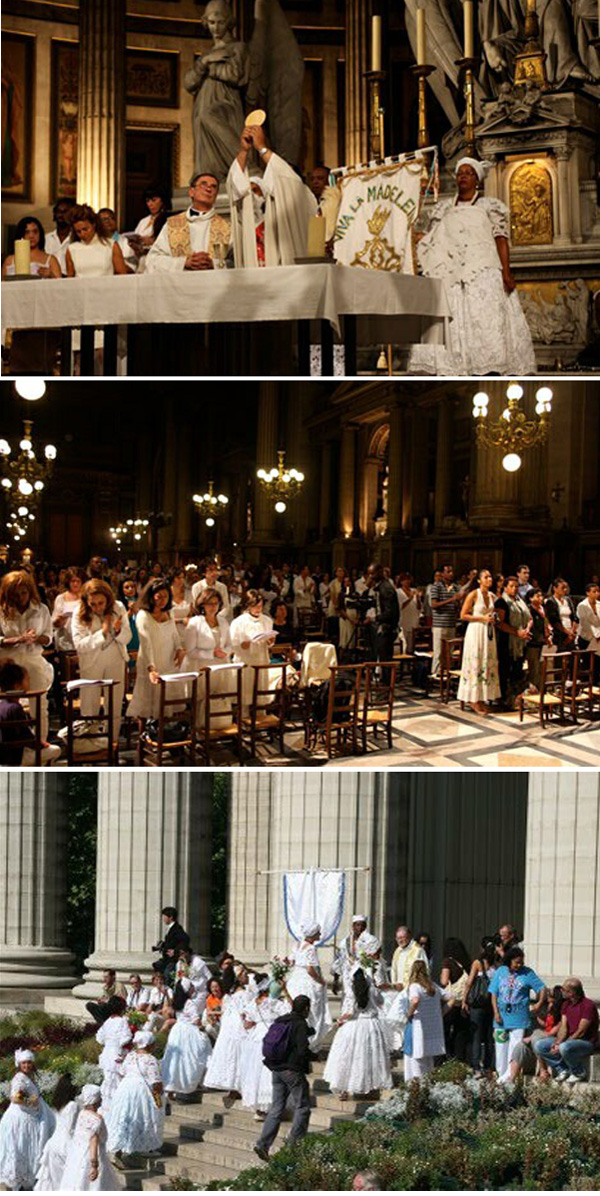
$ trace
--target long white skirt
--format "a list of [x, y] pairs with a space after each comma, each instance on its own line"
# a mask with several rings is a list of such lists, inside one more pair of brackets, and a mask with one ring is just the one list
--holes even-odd
[[470, 622], [465, 635], [461, 674], [457, 694], [458, 699], [468, 703], [485, 702], [497, 699], [501, 695], [495, 635], [490, 639], [488, 635], [488, 625], [482, 623]]
[[121, 1150], [124, 1154], [147, 1153], [157, 1150], [162, 1146], [164, 1131], [164, 1103], [158, 1108], [148, 1087], [142, 1079], [130, 1074], [124, 1077], [116, 1093], [106, 1120], [109, 1152], [114, 1153]]
[[338, 1028], [329, 1054], [324, 1072], [324, 1078], [329, 1084], [332, 1091], [366, 1095], [375, 1089], [392, 1088], [388, 1042], [383, 1023], [377, 1018], [359, 1016], [344, 1023]]
[[0, 1182], [9, 1190], [33, 1191], [45, 1144], [54, 1132], [56, 1117], [41, 1096], [38, 1109], [26, 1108], [11, 1102], [0, 1122]]
[[89, 1176], [90, 1169], [89, 1146], [89, 1140], [83, 1142], [80, 1140], [71, 1144], [64, 1169], [61, 1183], [57, 1190], [74, 1192], [89, 1191], [120, 1191], [122, 1187], [118, 1175], [109, 1160], [106, 1145], [101, 1141], [98, 1146], [98, 1176], [92, 1183]]
[[242, 1052], [241, 1056], [242, 1070], [241, 1090], [242, 1104], [246, 1107], [263, 1111], [268, 1109], [272, 1101], [272, 1074], [263, 1062], [262, 1043], [269, 1027], [265, 1025], [255, 1026], [247, 1035], [246, 1041], [242, 1045]]
[[305, 967], [295, 966], [291, 971], [286, 982], [287, 990], [292, 1000], [299, 995], [305, 995], [310, 998], [311, 1006], [308, 1022], [315, 1030], [315, 1035], [311, 1036], [310, 1047], [312, 1051], [316, 1050], [323, 1041], [331, 1029], [333, 1024], [329, 1008], [327, 986], [319, 983], [312, 978]]
[[76, 1102], [72, 1101], [57, 1114], [55, 1131], [45, 1144], [42, 1154], [35, 1187], [35, 1191], [56, 1191], [60, 1190], [65, 1165], [72, 1139], [73, 1128], [79, 1111]]
[[413, 1079], [418, 1079], [423, 1077], [433, 1071], [435, 1059], [434, 1056], [427, 1056], [417, 1059], [410, 1056], [404, 1056], [404, 1079], [406, 1083]]
[[105, 1069], [103, 1080], [101, 1085], [102, 1101], [102, 1114], [105, 1119], [109, 1111], [116, 1092], [121, 1082], [122, 1076], [120, 1070], [114, 1069]]
[[516, 290], [509, 295], [505, 291], [500, 270], [488, 267], [469, 283], [456, 283], [446, 288], [452, 318], [449, 325], [449, 346], [433, 345], [419, 345], [414, 347], [409, 357], [408, 370], [409, 374], [484, 376], [490, 374], [505, 376], [522, 376], [536, 373], [536, 364], [531, 335]]
[[162, 1063], [162, 1077], [165, 1090], [183, 1094], [193, 1093], [200, 1087], [212, 1052], [212, 1046], [207, 1034], [199, 1030], [197, 1026], [184, 1020], [178, 1020], [170, 1031]]
[[237, 1016], [226, 1017], [222, 1022], [218, 1037], [208, 1064], [204, 1080], [204, 1087], [227, 1091], [240, 1091], [242, 1081], [241, 1062], [242, 1045], [246, 1033], [240, 1020]]

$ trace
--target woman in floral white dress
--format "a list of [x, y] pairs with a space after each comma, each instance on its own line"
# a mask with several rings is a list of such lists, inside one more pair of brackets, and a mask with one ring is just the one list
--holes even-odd
[[343, 1100], [349, 1095], [368, 1095], [382, 1089], [391, 1088], [392, 1084], [388, 1036], [382, 1017], [384, 1000], [368, 970], [357, 963], [353, 969], [352, 982], [354, 1001], [354, 1012], [342, 1015], [325, 1067], [324, 1078], [329, 1084], [332, 1091], [340, 1093]]
[[56, 1116], [43, 1099], [35, 1079], [35, 1057], [31, 1051], [18, 1049], [15, 1053], [16, 1073], [11, 1082], [8, 1108], [0, 1121], [0, 1183], [8, 1190], [33, 1190], [45, 1145], [54, 1132]]
[[130, 1052], [122, 1067], [123, 1077], [114, 1097], [107, 1119], [109, 1152], [126, 1156], [139, 1153], [147, 1154], [159, 1151], [162, 1145], [164, 1133], [164, 1104], [162, 1096], [163, 1088], [160, 1064], [151, 1052], [155, 1037], [150, 1031], [145, 1030], [136, 1032], [133, 1042], [135, 1049]]
[[201, 1086], [212, 1051], [212, 1043], [206, 1032], [201, 1027], [201, 1023], [204, 1001], [189, 978], [185, 977], [176, 983], [173, 1003], [176, 1021], [170, 1032], [162, 1062], [162, 1076], [165, 1089], [169, 1094], [186, 1095], [193, 1093]]
[[102, 1100], [101, 1090], [97, 1085], [89, 1084], [84, 1086], [80, 1099], [82, 1107], [76, 1122], [73, 1134], [66, 1158], [65, 1165], [59, 1190], [75, 1192], [88, 1191], [119, 1191], [121, 1187], [117, 1174], [109, 1161], [107, 1149], [107, 1129], [104, 1119], [98, 1110]]
[[459, 700], [470, 704], [478, 714], [487, 714], [488, 702], [498, 699], [501, 695], [495, 632], [495, 616], [494, 597], [491, 591], [493, 580], [489, 570], [483, 568], [478, 577], [478, 588], [467, 594], [461, 610], [461, 619], [468, 623], [464, 644], [461, 672], [457, 696]]
[[417, 252], [423, 275], [444, 280], [451, 313], [448, 345], [417, 345], [411, 351], [408, 368], [410, 374], [523, 376], [536, 373], [536, 365], [531, 334], [520, 304], [510, 267], [509, 231], [510, 221], [508, 208], [496, 198], [482, 196], [479, 191], [488, 164], [466, 157], [459, 160], [456, 167], [457, 195], [452, 199], [441, 200], [434, 207], [429, 230], [421, 239]]
[[307, 924], [302, 928], [303, 938], [294, 955], [294, 966], [287, 978], [286, 985], [288, 993], [292, 1000], [300, 994], [310, 997], [311, 1007], [308, 1023], [315, 1029], [315, 1034], [311, 1041], [311, 1049], [316, 1051], [333, 1026], [328, 1002], [327, 983], [321, 972], [316, 945], [321, 935], [321, 928], [317, 923]]

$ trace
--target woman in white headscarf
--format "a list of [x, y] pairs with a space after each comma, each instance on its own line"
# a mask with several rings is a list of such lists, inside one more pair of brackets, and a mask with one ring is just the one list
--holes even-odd
[[65, 1165], [60, 1186], [57, 1190], [64, 1191], [119, 1191], [121, 1186], [116, 1172], [109, 1161], [107, 1149], [107, 1128], [99, 1109], [102, 1099], [101, 1089], [98, 1085], [88, 1084], [82, 1090], [80, 1098], [81, 1111], [78, 1116], [66, 1158]]
[[333, 1025], [328, 1003], [327, 984], [321, 972], [316, 945], [321, 935], [321, 927], [314, 922], [305, 924], [302, 928], [303, 938], [294, 954], [294, 966], [286, 981], [287, 991], [292, 1000], [300, 994], [310, 997], [311, 1007], [308, 1023], [315, 1029], [315, 1034], [311, 1041], [311, 1050], [318, 1049]]
[[15, 1053], [16, 1072], [11, 1082], [8, 1108], [0, 1121], [0, 1183], [8, 1190], [33, 1190], [45, 1145], [55, 1129], [55, 1116], [42, 1097], [35, 1081], [35, 1057], [31, 1051], [18, 1049]]
[[[370, 966], [359, 962], [354, 967], [352, 972], [353, 1010], [342, 1015], [325, 1067], [324, 1078], [329, 1084], [332, 1091], [340, 1094], [342, 1100], [352, 1095], [374, 1095], [377, 1091], [392, 1087], [389, 1044], [383, 1017], [384, 998], [378, 989]], [[376, 951], [381, 949], [379, 942], [375, 939], [370, 949], [374, 969]]]
[[464, 156], [456, 165], [457, 195], [452, 199], [441, 200], [434, 208], [429, 229], [418, 245], [417, 255], [422, 274], [445, 281], [451, 316], [448, 345], [417, 345], [411, 352], [407, 369], [412, 374], [521, 376], [536, 373], [536, 365], [531, 335], [517, 295], [515, 282], [510, 270], [509, 211], [498, 199], [483, 196], [480, 191], [488, 164]]
[[147, 1154], [159, 1151], [163, 1143], [164, 1117], [163, 1087], [160, 1064], [151, 1051], [155, 1038], [151, 1031], [143, 1030], [136, 1033], [133, 1040], [134, 1048], [124, 1061], [122, 1068], [123, 1078], [115, 1093], [107, 1119], [109, 1152], [123, 1156], [138, 1154]]
[[194, 1093], [201, 1086], [212, 1049], [212, 1042], [202, 1027], [201, 1020], [205, 1002], [189, 978], [185, 977], [177, 982], [174, 993], [173, 1006], [175, 1013], [175, 1024], [170, 1031], [162, 1063], [162, 1074], [165, 1091], [174, 1095]]

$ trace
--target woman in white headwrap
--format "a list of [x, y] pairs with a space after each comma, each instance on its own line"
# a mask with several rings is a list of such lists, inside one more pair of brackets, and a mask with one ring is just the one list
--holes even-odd
[[120, 1186], [117, 1174], [109, 1161], [107, 1149], [107, 1128], [99, 1109], [102, 1099], [100, 1086], [89, 1084], [83, 1087], [79, 1100], [81, 1108], [67, 1153], [61, 1183], [57, 1190], [64, 1191], [119, 1191]]
[[55, 1115], [43, 1099], [35, 1080], [35, 1057], [31, 1051], [18, 1049], [15, 1053], [16, 1073], [11, 1082], [8, 1108], [0, 1122], [0, 1183], [8, 1190], [33, 1190], [44, 1147], [55, 1129]]
[[488, 164], [464, 156], [456, 166], [457, 194], [454, 199], [441, 200], [434, 208], [429, 229], [418, 245], [417, 253], [422, 274], [445, 281], [451, 313], [448, 346], [416, 345], [409, 356], [408, 371], [412, 374], [523, 376], [537, 372], [531, 335], [521, 307], [510, 268], [509, 229], [509, 210], [497, 199], [480, 195], [480, 189]]
[[155, 1040], [151, 1031], [143, 1030], [136, 1033], [133, 1040], [134, 1048], [126, 1058], [122, 1068], [123, 1078], [114, 1096], [107, 1119], [109, 1152], [123, 1156], [152, 1153], [160, 1150], [163, 1141], [164, 1117], [163, 1087], [160, 1064], [150, 1051]]
[[280, 1017], [290, 1012], [290, 1001], [279, 984], [270, 982], [269, 977], [265, 977], [258, 983], [255, 997], [249, 1000], [245, 1008], [243, 1020], [246, 1033], [242, 1043], [241, 1060], [241, 1091], [242, 1105], [255, 1111], [255, 1120], [263, 1120], [265, 1114], [272, 1102], [273, 1094], [273, 1081], [272, 1072], [265, 1066], [262, 1051], [262, 1042], [270, 1026]]
[[[328, 1082], [332, 1091], [340, 1094], [343, 1100], [352, 1095], [370, 1095], [392, 1086], [388, 1037], [382, 1018], [384, 999], [377, 987], [370, 967], [359, 961], [354, 966], [352, 972], [352, 984], [354, 1003], [352, 1013], [343, 1013], [328, 1057], [323, 1078]], [[376, 955], [381, 945], [375, 940], [368, 951], [376, 968]]]
[[211, 1041], [201, 1025], [202, 1014], [205, 1001], [197, 991], [189, 978], [185, 977], [177, 982], [174, 994], [173, 1005], [176, 1021], [170, 1032], [162, 1062], [162, 1077], [165, 1090], [170, 1094], [190, 1094], [196, 1091], [201, 1085], [212, 1050]]
[[315, 1029], [315, 1034], [311, 1041], [311, 1050], [317, 1050], [332, 1027], [332, 1020], [328, 1004], [327, 983], [321, 972], [316, 945], [321, 935], [321, 927], [314, 922], [305, 924], [302, 928], [303, 939], [294, 954], [294, 966], [286, 980], [287, 991], [292, 999], [301, 994], [308, 996], [311, 1002], [311, 1007], [308, 1023]]

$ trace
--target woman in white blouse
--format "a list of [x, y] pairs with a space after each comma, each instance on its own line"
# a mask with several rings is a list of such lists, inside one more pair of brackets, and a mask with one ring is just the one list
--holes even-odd
[[82, 570], [76, 567], [71, 567], [66, 570], [65, 577], [66, 590], [57, 595], [52, 610], [52, 623], [54, 630], [54, 642], [58, 652], [74, 652], [74, 647], [71, 628], [72, 616], [80, 604], [82, 588], [85, 580], [85, 576]]
[[[81, 679], [113, 679], [116, 683], [113, 689], [113, 743], [118, 741], [121, 718], [128, 644], [131, 634], [128, 616], [124, 606], [116, 600], [110, 586], [102, 580], [92, 579], [83, 587], [81, 602], [72, 619], [72, 630], [73, 642], [78, 654]], [[83, 716], [98, 714], [100, 701], [100, 689], [95, 687], [91, 688], [83, 687], [80, 692], [81, 710]]]
[[90, 206], [82, 204], [74, 206], [71, 212], [72, 234], [73, 238], [66, 252], [66, 272], [68, 277], [82, 276], [89, 277], [98, 277], [131, 273], [125, 262], [121, 248], [117, 242], [107, 238], [102, 231], [98, 215]]
[[[172, 611], [172, 597], [169, 582], [162, 578], [154, 578], [148, 584], [142, 596], [140, 609], [136, 621], [140, 644], [137, 662], [137, 673], [133, 695], [128, 708], [128, 715], [145, 719], [158, 717], [160, 699], [159, 680], [160, 674], [170, 674], [179, 670], [184, 656]], [[185, 682], [180, 687], [170, 686], [168, 698], [185, 697]]]
[[[231, 660], [233, 650], [230, 635], [230, 627], [219, 592], [214, 588], [206, 588], [200, 592], [194, 604], [195, 612], [185, 628], [184, 637], [185, 654], [183, 672], [198, 671], [208, 666], [211, 670], [210, 681], [211, 695], [234, 690], [235, 683], [234, 671], [221, 667]], [[197, 716], [198, 725], [202, 727], [205, 715], [204, 698], [204, 683], [202, 678], [199, 688], [199, 698]], [[218, 704], [212, 703], [212, 713], [229, 714], [231, 706], [228, 699], [222, 699]], [[219, 723], [211, 722], [212, 728], [216, 727]]]
[[[269, 664], [270, 649], [276, 638], [273, 632], [273, 620], [263, 613], [263, 598], [256, 589], [248, 589], [246, 596], [246, 606], [244, 612], [232, 621], [230, 631], [235, 660], [249, 666], [256, 665], [265, 666]], [[253, 668], [245, 668], [242, 677], [242, 699], [244, 714], [249, 710], [253, 696], [254, 672]], [[260, 676], [259, 688], [264, 689], [268, 683], [266, 670]]]
[[578, 649], [591, 650], [594, 654], [594, 680], [596, 685], [600, 679], [600, 586], [594, 581], [586, 586], [586, 598], [579, 603], [577, 608], [578, 630], [578, 636], [577, 645]]
[[412, 654], [413, 647], [414, 633], [420, 622], [421, 603], [418, 591], [412, 587], [412, 576], [407, 573], [402, 573], [397, 580], [396, 589], [400, 612], [400, 626], [406, 642], [406, 651]]
[[[54, 670], [43, 654], [52, 642], [52, 624], [49, 610], [40, 600], [34, 579], [25, 569], [7, 573], [0, 584], [0, 663], [10, 658], [27, 671], [32, 691], [49, 689], [54, 679]], [[40, 701], [41, 727], [41, 738], [45, 742], [48, 732], [48, 714], [47, 697], [43, 696]]]

